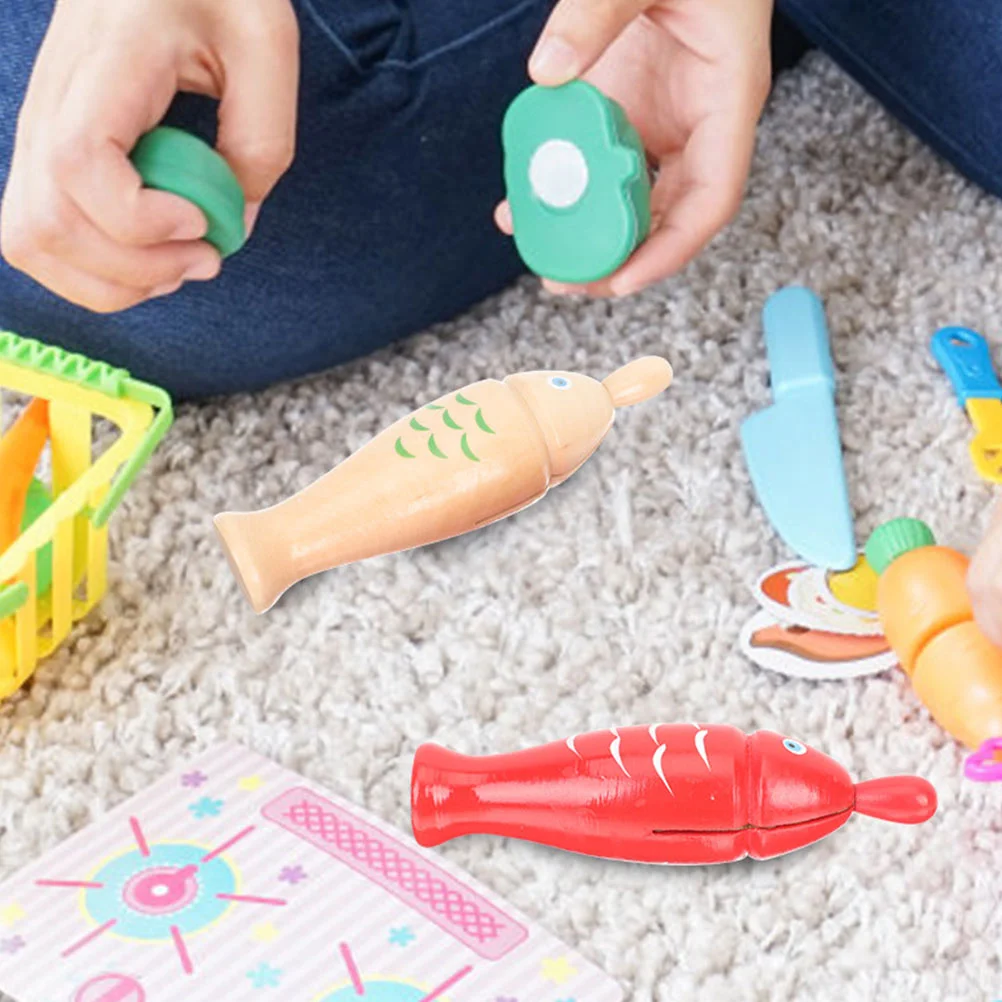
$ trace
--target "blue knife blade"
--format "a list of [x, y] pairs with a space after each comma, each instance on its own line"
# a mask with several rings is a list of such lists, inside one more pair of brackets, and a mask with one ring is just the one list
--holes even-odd
[[823, 305], [814, 292], [802, 287], [787, 287], [772, 295], [764, 307], [763, 320], [774, 402], [771, 406], [745, 419], [741, 431], [743, 449], [755, 492], [776, 532], [801, 558], [824, 568], [839, 570], [851, 568], [858, 559], [853, 520], [845, 475], [834, 396], [834, 371]]

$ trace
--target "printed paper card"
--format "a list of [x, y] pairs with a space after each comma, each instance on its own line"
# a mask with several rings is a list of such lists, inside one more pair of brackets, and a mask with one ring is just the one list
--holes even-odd
[[460, 1002], [619, 1002], [623, 993], [612, 979], [451, 865], [367, 813], [245, 749], [231, 745], [218, 748], [124, 804], [0, 886], [0, 989], [22, 1002]]

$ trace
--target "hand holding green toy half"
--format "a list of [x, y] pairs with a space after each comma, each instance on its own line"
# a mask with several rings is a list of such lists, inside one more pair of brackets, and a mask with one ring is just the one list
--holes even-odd
[[604, 278], [621, 266], [650, 230], [650, 187], [643, 145], [618, 104], [584, 81], [574, 81], [557, 88], [530, 87], [513, 102], [504, 119], [505, 179], [516, 244], [522, 258], [533, 271], [546, 278], [571, 283], [588, 283]]
[[[298, 23], [290, 0], [142, 0], [63, 0], [56, 4], [21, 110], [10, 174], [0, 210], [0, 249], [8, 262], [66, 300], [97, 312], [115, 312], [175, 291], [185, 282], [212, 280], [219, 272], [223, 258], [238, 248], [265, 198], [290, 164], [294, 153], [299, 69]], [[158, 128], [177, 93], [185, 90], [219, 99], [217, 152], [187, 133]]]
[[245, 212], [246, 208], [244, 193], [237, 178], [223, 157], [197, 137], [171, 127], [159, 127], [141, 138], [129, 157], [146, 187], [176, 194], [190, 201], [202, 211], [208, 225], [204, 238], [224, 259], [239, 250], [246, 240]]
[[[613, 274], [592, 281], [584, 267], [580, 277], [560, 279], [545, 258], [542, 266], [525, 243], [535, 244], [534, 234], [515, 236], [529, 266], [549, 277], [543, 283], [552, 291], [608, 296], [631, 294], [682, 269], [735, 214], [740, 205], [754, 147], [755, 128], [770, 87], [770, 29], [773, 0], [559, 0], [528, 64], [535, 84], [554, 88], [582, 78], [618, 105], [638, 136], [658, 174], [650, 198], [650, 235]], [[496, 222], [507, 234], [517, 230], [526, 214], [517, 194], [497, 208]], [[630, 147], [630, 135], [621, 130], [615, 146]], [[564, 156], [563, 173], [572, 178], [576, 169]], [[614, 122], [619, 114], [613, 106], [604, 114]], [[550, 214], [559, 217], [562, 207], [550, 205]], [[565, 221], [578, 212], [565, 206]], [[550, 138], [578, 142], [555, 132]], [[530, 211], [530, 229], [540, 219]]]

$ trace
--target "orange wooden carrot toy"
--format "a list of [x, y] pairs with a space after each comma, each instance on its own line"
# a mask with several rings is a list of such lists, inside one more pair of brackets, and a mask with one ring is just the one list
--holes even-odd
[[991, 643], [976, 624], [966, 586], [969, 559], [954, 549], [936, 545], [930, 528], [916, 519], [896, 519], [876, 529], [866, 547], [867, 560], [878, 574], [878, 610], [886, 637], [912, 681], [915, 692], [937, 722], [953, 737], [972, 748], [1002, 735], [1002, 650]]
[[465, 533], [520, 511], [575, 472], [594, 452], [613, 424], [615, 409], [646, 400], [669, 387], [672, 367], [661, 357], [644, 357], [627, 364], [601, 382], [580, 374], [552, 371], [525, 372], [499, 380], [483, 380], [444, 396], [396, 422], [314, 484], [280, 504], [256, 513], [222, 513], [214, 521], [233, 569], [255, 611], [267, 611], [288, 587], [309, 575], [377, 555], [402, 551]]
[[0, 555], [17, 539], [21, 529], [25, 506], [36, 468], [49, 435], [48, 401], [37, 398], [32, 400], [0, 441]]

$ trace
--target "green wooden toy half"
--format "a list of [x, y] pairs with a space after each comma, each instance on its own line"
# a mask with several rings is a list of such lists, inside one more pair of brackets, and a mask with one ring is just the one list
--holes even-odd
[[527, 266], [538, 275], [561, 282], [586, 283], [604, 278], [621, 266], [650, 231], [650, 183], [642, 141], [618, 104], [584, 81], [574, 81], [558, 88], [529, 87], [512, 102], [503, 121], [504, 172], [516, 246]]
[[[37, 479], [33, 479], [28, 490], [20, 531], [25, 531], [48, 510], [52, 502], [51, 496], [43, 483]], [[48, 543], [39, 550], [36, 557], [36, 593], [42, 596], [50, 590], [52, 581], [52, 544]]]
[[171, 192], [187, 199], [200, 208], [209, 223], [205, 239], [215, 247], [224, 258], [240, 250], [246, 239], [244, 218], [245, 198], [239, 182], [225, 159], [201, 139], [182, 130], [162, 125], [141, 138], [132, 152], [131, 159], [147, 187]]

